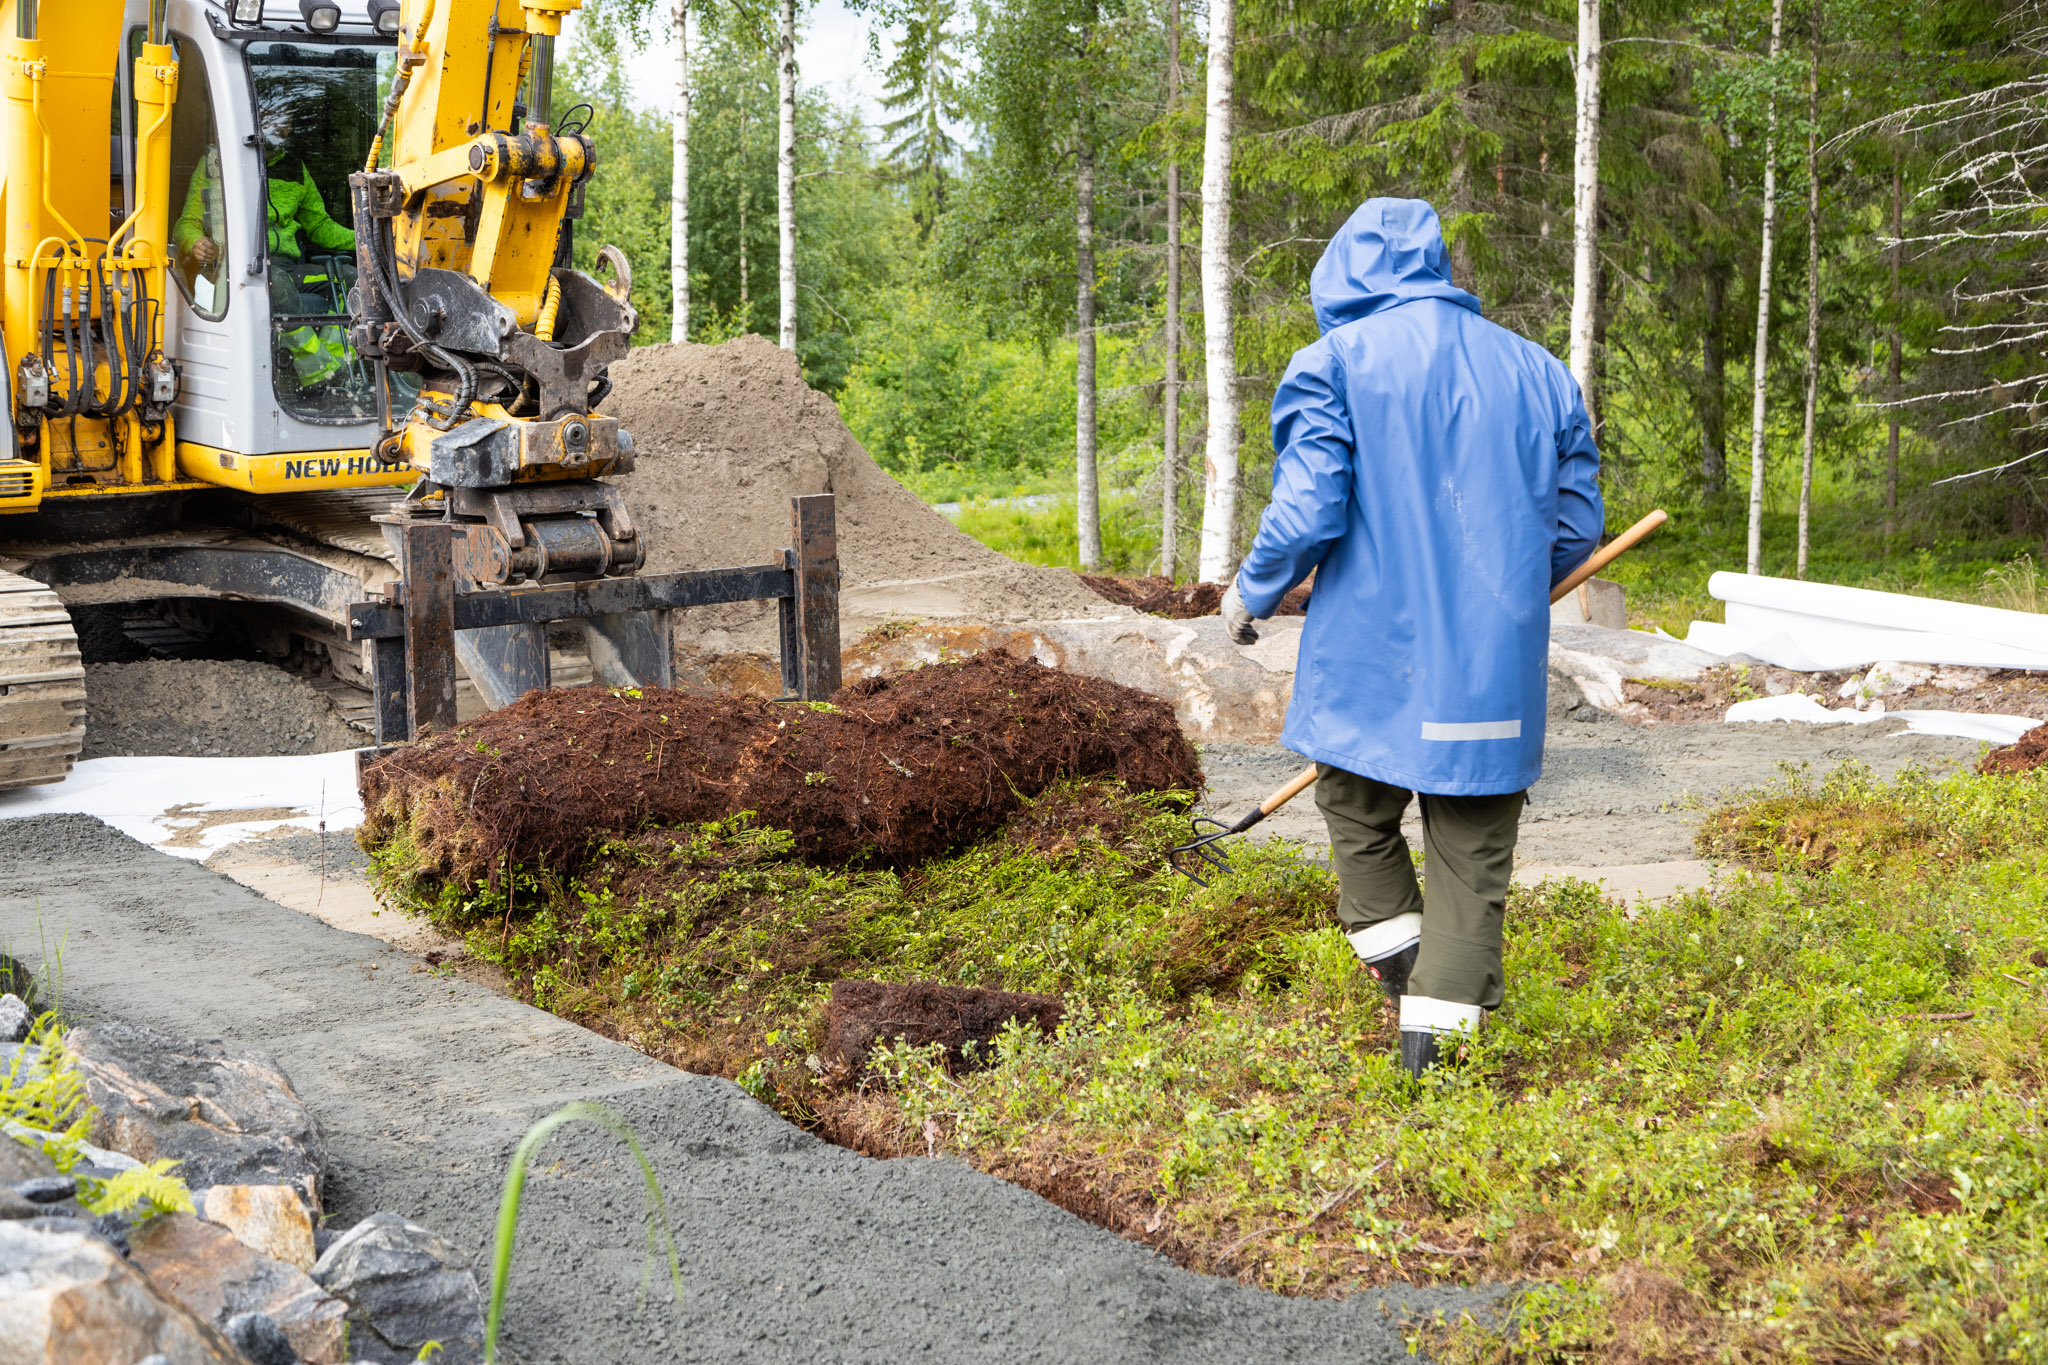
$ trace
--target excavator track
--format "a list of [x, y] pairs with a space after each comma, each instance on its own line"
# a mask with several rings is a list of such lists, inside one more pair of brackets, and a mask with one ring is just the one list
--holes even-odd
[[55, 591], [34, 580], [0, 570], [0, 790], [59, 782], [69, 774], [84, 744], [87, 713], [84, 672], [77, 637], [68, 612]]

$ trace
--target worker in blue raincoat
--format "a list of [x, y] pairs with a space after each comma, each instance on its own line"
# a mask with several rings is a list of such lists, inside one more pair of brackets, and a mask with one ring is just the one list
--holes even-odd
[[[1311, 278], [1311, 296], [1322, 338], [1296, 353], [1273, 399], [1274, 486], [1256, 538], [1222, 604], [1233, 638], [1248, 644], [1290, 589], [1316, 572], [1282, 744], [1319, 764], [1317, 791], [1341, 884], [1339, 915], [1355, 949], [1399, 1004], [1402, 1061], [1415, 1076], [1437, 1063], [1446, 1035], [1472, 1035], [1503, 996], [1502, 919], [1524, 793], [1540, 773], [1546, 711], [1549, 589], [1592, 552], [1604, 522], [1596, 450], [1584, 401], [1570, 372], [1543, 348], [1481, 317], [1479, 300], [1453, 283], [1436, 212], [1423, 201], [1375, 198], [1361, 205], [1329, 244]], [[1420, 796], [1428, 890], [1421, 894], [1400, 822], [1412, 796]]]

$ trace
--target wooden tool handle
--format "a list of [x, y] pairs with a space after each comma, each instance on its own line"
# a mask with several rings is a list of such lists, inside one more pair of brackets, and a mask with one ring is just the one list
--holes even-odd
[[1591, 556], [1557, 585], [1551, 592], [1551, 602], [1559, 601], [1663, 525], [1669, 518], [1664, 510], [1656, 508]]
[[1318, 777], [1318, 765], [1311, 763], [1285, 785], [1266, 798], [1258, 808], [1261, 816], [1268, 815], [1291, 800], [1316, 781]]

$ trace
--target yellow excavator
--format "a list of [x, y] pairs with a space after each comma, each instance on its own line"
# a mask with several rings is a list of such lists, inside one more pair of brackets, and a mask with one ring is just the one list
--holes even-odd
[[837, 683], [836, 558], [829, 498], [795, 508], [794, 547], [763, 566], [639, 577], [646, 548], [610, 476], [632, 468], [632, 438], [598, 409], [635, 324], [627, 263], [612, 247], [599, 254], [602, 281], [569, 265], [571, 236], [596, 159], [586, 106], [551, 114], [551, 42], [580, 0], [0, 0], [0, 126], [5, 230], [0, 325], [7, 447], [0, 451], [0, 789], [62, 779], [82, 747], [86, 708], [78, 629], [236, 634], [265, 655], [368, 695], [379, 744], [454, 724], [457, 672], [492, 706], [549, 683], [550, 634], [573, 626], [599, 680], [622, 685], [670, 681], [669, 612], [688, 605], [753, 597], [782, 598], [785, 685], [794, 695], [817, 696]]

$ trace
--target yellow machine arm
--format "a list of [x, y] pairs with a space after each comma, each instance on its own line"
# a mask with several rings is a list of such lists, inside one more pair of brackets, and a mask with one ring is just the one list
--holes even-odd
[[474, 525], [472, 562], [497, 566], [480, 581], [617, 574], [636, 570], [645, 555], [616, 489], [593, 480], [631, 467], [631, 438], [592, 408], [607, 388], [606, 367], [624, 354], [635, 322], [624, 258], [606, 248], [616, 278], [609, 287], [563, 263], [566, 225], [580, 214], [584, 186], [596, 160], [589, 137], [526, 119], [521, 97], [537, 47], [582, 0], [401, 0], [400, 59], [374, 161], [388, 144], [393, 164], [353, 175], [360, 277], [354, 308], [356, 345], [385, 368], [420, 375], [418, 396], [408, 414], [387, 413], [380, 455], [408, 463], [425, 478], [399, 516], [429, 515]]
[[0, 510], [35, 506], [54, 484], [71, 491], [170, 483], [176, 479], [171, 407], [179, 380], [162, 347], [170, 198], [169, 119], [178, 88], [178, 63], [163, 31], [163, 0], [156, 0], [133, 75], [138, 119], [137, 182], [133, 211], [122, 217], [107, 136], [81, 136], [79, 129], [105, 128], [117, 74], [106, 56], [119, 50], [124, 7], [120, 0], [0, 0], [0, 83], [4, 83], [5, 233], [0, 329], [11, 400], [12, 448], [0, 457]]

